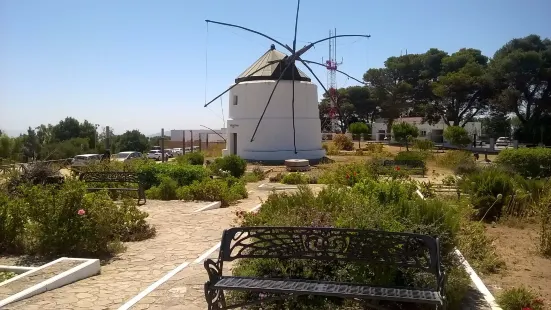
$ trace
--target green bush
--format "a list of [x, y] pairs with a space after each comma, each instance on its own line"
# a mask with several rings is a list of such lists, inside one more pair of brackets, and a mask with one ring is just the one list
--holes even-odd
[[216, 158], [212, 164], [209, 167], [213, 173], [217, 175], [226, 171], [235, 178], [239, 178], [243, 176], [246, 170], [247, 164], [245, 160], [236, 155], [230, 155], [219, 158]]
[[177, 163], [180, 164], [202, 165], [204, 164], [204, 154], [200, 152], [191, 152], [183, 155], [178, 156], [175, 158]]
[[461, 183], [462, 190], [470, 195], [469, 199], [471, 203], [477, 211], [476, 218], [480, 219], [484, 218], [488, 220], [494, 220], [500, 217], [504, 206], [509, 202], [515, 190], [513, 181], [510, 174], [500, 169], [492, 168], [485, 168], [479, 172], [471, 174], [465, 179]]
[[[98, 256], [112, 254], [121, 249], [121, 241], [139, 240], [151, 237], [156, 231], [145, 222], [147, 214], [137, 209], [135, 202], [130, 200], [124, 201], [122, 206], [116, 205], [104, 191], [92, 193], [87, 193], [86, 186], [83, 182], [68, 179], [64, 184], [57, 186], [37, 186], [25, 185], [21, 186], [16, 196], [8, 196], [4, 193], [0, 193], [0, 211], [7, 219], [0, 222], [1, 226], [0, 250], [11, 253], [21, 253], [35, 255], [55, 255]], [[13, 225], [20, 225], [19, 229]]]
[[437, 157], [436, 161], [437, 165], [444, 168], [451, 169], [457, 174], [462, 175], [466, 175], [478, 171], [479, 169], [475, 162], [474, 158], [471, 152], [459, 150], [450, 150], [452, 151], [447, 151], [443, 154]]
[[[309, 187], [299, 186], [299, 191], [292, 193], [275, 193], [269, 196], [257, 214], [240, 213], [242, 226], [292, 226], [350, 228], [367, 229], [402, 232], [407, 231], [420, 233], [439, 237], [442, 245], [444, 267], [450, 276], [447, 283], [451, 306], [458, 306], [469, 287], [468, 277], [461, 269], [453, 251], [456, 245], [463, 213], [462, 207], [446, 201], [430, 200], [421, 200], [413, 195], [415, 184], [401, 181], [382, 181], [378, 182], [362, 179], [351, 189], [345, 187], [331, 185], [324, 189], [316, 196]], [[397, 268], [373, 268], [362, 263], [326, 262], [322, 261], [293, 259], [289, 260], [265, 259], [239, 260], [234, 266], [233, 274], [237, 276], [249, 276], [309, 279], [397, 286], [430, 285], [426, 273], [399, 272]], [[347, 307], [348, 303], [337, 298], [311, 297], [300, 296], [295, 300], [270, 302], [263, 305], [268, 309], [356, 309]], [[257, 293], [248, 294], [232, 293], [229, 297], [235, 301], [259, 298]]]
[[150, 189], [146, 190], [146, 196], [151, 199], [170, 200], [174, 200], [178, 198], [176, 192], [178, 188], [178, 182], [174, 180], [167, 176], [160, 176], [160, 184], [156, 186], [151, 187]]
[[181, 187], [176, 190], [177, 197], [182, 200], [220, 201], [221, 201], [222, 206], [226, 206], [248, 196], [246, 188], [243, 182], [231, 176], [223, 179], [205, 179], [201, 181], [197, 181], [188, 186]]
[[394, 160], [399, 161], [404, 161], [402, 160], [411, 161], [420, 161], [425, 162], [426, 158], [426, 154], [422, 152], [410, 151], [402, 151], [397, 154], [394, 158]]
[[521, 309], [544, 310], [544, 305], [543, 300], [535, 293], [531, 289], [521, 286], [522, 287], [512, 288], [506, 289], [497, 296], [497, 301], [500, 307], [504, 310], [516, 310]]
[[429, 151], [433, 149], [434, 147], [434, 142], [430, 140], [426, 139], [418, 139], [414, 140], [414, 148], [420, 151]]
[[323, 184], [336, 184], [341, 185], [352, 186], [362, 178], [377, 178], [377, 172], [373, 165], [369, 165], [366, 163], [356, 162], [354, 163], [337, 165], [329, 169], [324, 170], [318, 179], [318, 183]]
[[551, 177], [551, 149], [547, 148], [521, 148], [517, 149], [506, 149], [499, 152], [496, 162], [500, 165], [512, 170], [521, 175], [528, 178], [529, 177], [533, 178], [540, 177]]
[[309, 182], [309, 178], [306, 174], [298, 172], [290, 172], [292, 173], [285, 174], [282, 179], [280, 183], [287, 184], [308, 184]]
[[333, 143], [337, 148], [337, 150], [341, 150], [350, 151], [354, 149], [353, 141], [347, 136], [344, 134], [337, 134], [333, 136]]
[[252, 170], [251, 172], [248, 172], [244, 174], [242, 178], [245, 182], [249, 183], [258, 182], [265, 179], [266, 178], [266, 174], [262, 169], [261, 167], [257, 166], [255, 166]]
[[169, 163], [162, 163], [160, 164], [153, 163], [146, 165], [144, 165], [138, 168], [137, 172], [141, 182], [143, 182], [146, 189], [159, 185], [163, 176], [169, 177], [177, 182], [178, 186], [183, 186], [191, 184], [195, 181], [204, 179], [209, 176], [208, 170], [201, 166], [187, 165], [176, 165]]

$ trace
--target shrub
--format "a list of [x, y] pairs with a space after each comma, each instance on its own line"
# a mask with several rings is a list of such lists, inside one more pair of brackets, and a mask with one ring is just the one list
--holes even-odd
[[287, 184], [308, 184], [309, 182], [309, 178], [306, 174], [298, 172], [290, 172], [292, 173], [285, 174], [282, 179], [280, 183]]
[[442, 179], [442, 184], [446, 186], [452, 186], [457, 184], [457, 180], [454, 176], [450, 175], [448, 175]]
[[333, 144], [338, 148], [336, 149], [341, 150], [350, 151], [354, 149], [353, 143], [351, 139], [347, 136], [344, 134], [337, 134], [333, 136]]
[[461, 150], [453, 150], [451, 151], [447, 151], [443, 154], [437, 157], [436, 162], [438, 166], [445, 168], [452, 169], [456, 174], [461, 175], [467, 175], [479, 171], [479, 167], [477, 166], [473, 156], [470, 152]]
[[[441, 241], [445, 268], [450, 276], [446, 284], [448, 292], [452, 292], [449, 301], [456, 306], [460, 304], [464, 294], [468, 290], [470, 282], [454, 257], [453, 250], [457, 243], [457, 236], [460, 231], [460, 222], [463, 216], [461, 207], [444, 201], [413, 199], [412, 192], [414, 185], [399, 181], [382, 181], [383, 185], [361, 179], [352, 189], [338, 186], [329, 186], [316, 195], [307, 187], [300, 186], [296, 193], [275, 193], [269, 196], [257, 214], [239, 214], [243, 226], [292, 226], [353, 228], [392, 231], [411, 231], [434, 236], [439, 236]], [[378, 269], [359, 263], [328, 262], [311, 260], [298, 260], [256, 259], [238, 261], [234, 266], [233, 273], [237, 276], [250, 276], [312, 279], [330, 281], [345, 281], [395, 286], [428, 285], [426, 274], [409, 272], [403, 273], [391, 268]], [[295, 300], [280, 302], [270, 302], [264, 305], [268, 309], [340, 309], [343, 304], [342, 300], [320, 297], [300, 297]], [[229, 297], [237, 301], [258, 298], [258, 294], [246, 294], [232, 293]]]
[[341, 185], [352, 186], [362, 178], [377, 178], [376, 170], [373, 169], [372, 166], [365, 163], [355, 162], [357, 163], [343, 164], [337, 165], [329, 169], [325, 170], [321, 174], [318, 179], [318, 183], [327, 184], [336, 184]]
[[248, 172], [244, 174], [242, 178], [243, 180], [244, 181], [248, 183], [253, 182], [258, 182], [265, 179], [266, 178], [266, 174], [263, 169], [259, 166], [255, 166], [252, 170], [251, 172]]
[[509, 174], [499, 169], [493, 168], [484, 168], [480, 172], [469, 175], [461, 184], [462, 189], [470, 195], [470, 202], [477, 211], [476, 218], [479, 219], [485, 218], [491, 220], [499, 218], [502, 212], [503, 206], [507, 204], [514, 192], [514, 184]]
[[506, 149], [499, 152], [496, 162], [500, 165], [510, 169], [523, 176], [528, 178], [529, 177], [533, 178], [540, 177], [551, 177], [551, 149], [547, 148], [521, 148], [517, 149]]
[[339, 155], [339, 150], [337, 146], [333, 143], [324, 143], [323, 142], [322, 147], [326, 152], [326, 155]]
[[501, 293], [496, 298], [499, 305], [503, 310], [516, 310], [521, 309], [544, 310], [544, 305], [543, 300], [535, 293], [531, 289], [521, 286], [522, 287], [512, 288], [506, 289]]
[[549, 197], [546, 197], [543, 201], [540, 206], [540, 218], [541, 222], [539, 238], [539, 249], [542, 254], [546, 256], [551, 257], [551, 206]]
[[471, 140], [468, 133], [465, 128], [464, 128], [460, 126], [448, 126], [444, 131], [443, 135], [445, 139], [453, 145], [460, 147], [466, 147], [470, 142], [471, 144]]
[[248, 197], [247, 191], [243, 182], [231, 176], [223, 179], [205, 179], [201, 181], [197, 181], [188, 186], [181, 187], [175, 191], [179, 199], [184, 200], [218, 201], [221, 201], [222, 206], [228, 206], [232, 203], [240, 199]]
[[247, 164], [245, 160], [236, 155], [230, 155], [219, 158], [216, 158], [212, 164], [208, 167], [217, 175], [223, 171], [228, 171], [233, 177], [238, 178], [242, 177], [245, 172]]
[[370, 143], [366, 145], [365, 150], [366, 151], [373, 153], [382, 153], [384, 149], [384, 145], [380, 143]]
[[433, 149], [434, 147], [434, 142], [430, 140], [426, 139], [417, 139], [413, 141], [415, 142], [414, 143], [413, 147], [418, 150], [421, 151], [429, 151]]
[[425, 162], [426, 156], [425, 154], [421, 152], [411, 151], [407, 151], [403, 152], [399, 152], [394, 158], [394, 160], [399, 161], [404, 161], [402, 160], [411, 161], [420, 161]]
[[164, 176], [160, 176], [160, 184], [156, 186], [151, 187], [150, 189], [146, 190], [146, 196], [151, 199], [170, 200], [174, 200], [178, 198], [176, 192], [178, 188], [178, 182], [174, 180], [167, 176], [162, 175]]
[[[42, 186], [25, 185], [20, 187], [17, 195], [8, 197], [0, 192], [0, 200], [8, 203], [2, 206], [3, 213], [7, 215], [8, 221], [4, 221], [0, 230], [8, 235], [3, 234], [0, 243], [5, 251], [35, 255], [67, 255], [100, 256], [114, 253], [122, 247], [120, 241], [138, 240], [152, 236], [156, 231], [145, 222], [147, 214], [137, 209], [135, 202], [129, 200], [123, 203], [122, 207], [117, 206], [109, 197], [105, 191], [87, 193], [85, 183], [74, 180], [67, 180], [64, 184], [56, 187], [52, 185]], [[19, 229], [12, 227], [16, 222], [23, 223]]]
[[201, 166], [187, 165], [176, 165], [168, 163], [162, 163], [160, 164], [152, 163], [147, 165], [144, 165], [138, 168], [137, 172], [141, 182], [143, 182], [145, 188], [148, 189], [154, 186], [158, 186], [161, 182], [163, 176], [169, 177], [177, 182], [178, 186], [183, 186], [191, 184], [195, 181], [204, 179], [208, 177], [208, 170]]
[[204, 154], [200, 152], [191, 152], [183, 155], [179, 156], [176, 157], [176, 162], [179, 164], [204, 165]]

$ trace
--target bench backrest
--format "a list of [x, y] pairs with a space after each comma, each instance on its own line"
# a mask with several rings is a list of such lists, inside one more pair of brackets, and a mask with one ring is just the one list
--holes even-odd
[[230, 261], [243, 258], [282, 258], [352, 261], [361, 261], [373, 264], [416, 268], [436, 274], [440, 273], [440, 257], [438, 240], [430, 236], [414, 234], [352, 229], [319, 228], [305, 227], [236, 227], [225, 230], [223, 234], [220, 251], [220, 258], [224, 261]]
[[404, 166], [414, 168], [423, 168], [425, 167], [425, 163], [423, 161], [419, 160], [386, 160], [383, 162], [383, 166]]
[[86, 182], [108, 182], [129, 183], [140, 183], [139, 179], [137, 174], [133, 172], [113, 171], [103, 171], [99, 172], [84, 172], [79, 175], [79, 180]]

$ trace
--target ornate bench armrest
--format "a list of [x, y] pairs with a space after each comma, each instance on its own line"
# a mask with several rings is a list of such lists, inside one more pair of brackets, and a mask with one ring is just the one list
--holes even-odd
[[223, 262], [219, 258], [216, 262], [211, 259], [208, 259], [204, 261], [205, 270], [206, 268], [209, 277], [209, 281], [211, 285], [217, 283], [218, 281], [222, 276]]

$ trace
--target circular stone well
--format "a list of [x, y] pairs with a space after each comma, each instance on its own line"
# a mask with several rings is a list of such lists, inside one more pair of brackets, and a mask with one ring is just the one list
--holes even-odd
[[310, 167], [309, 160], [305, 159], [287, 159], [289, 160], [285, 160], [285, 164], [287, 171], [295, 172], [302, 171], [309, 171]]

